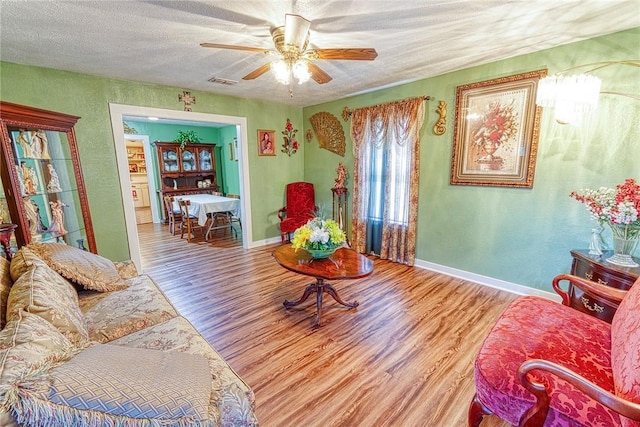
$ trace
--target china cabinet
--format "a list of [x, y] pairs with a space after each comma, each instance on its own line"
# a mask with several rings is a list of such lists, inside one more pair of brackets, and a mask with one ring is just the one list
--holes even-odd
[[155, 141], [154, 144], [157, 148], [161, 197], [168, 195], [174, 196], [198, 193], [210, 193], [219, 191], [216, 175], [215, 164], [215, 144], [200, 143], [196, 144], [187, 143], [181, 148], [180, 143]]
[[46, 242], [57, 242], [88, 249], [96, 254], [96, 247], [89, 207], [79, 157], [74, 127], [79, 117], [66, 114], [0, 101], [0, 124], [2, 155], [0, 159], [3, 191], [0, 209], [9, 211], [6, 219], [3, 214], [2, 221], [17, 224], [14, 232], [16, 247], [35, 241]]

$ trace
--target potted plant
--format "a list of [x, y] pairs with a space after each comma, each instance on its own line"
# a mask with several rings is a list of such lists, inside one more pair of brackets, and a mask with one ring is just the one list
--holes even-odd
[[196, 131], [184, 131], [178, 130], [178, 136], [172, 141], [175, 142], [179, 142], [180, 144], [180, 149], [183, 149], [186, 143], [196, 143], [200, 142], [200, 139], [195, 132]]

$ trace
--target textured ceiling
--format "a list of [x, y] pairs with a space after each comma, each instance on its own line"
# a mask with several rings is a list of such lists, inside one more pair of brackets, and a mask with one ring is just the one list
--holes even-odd
[[[0, 60], [128, 80], [173, 86], [190, 91], [196, 96], [199, 91], [275, 101], [300, 106], [307, 106], [548, 48], [600, 35], [640, 26], [640, 0], [481, 0], [399, 1], [395, 0], [321, 1], [316, 0], [262, 1], [66, 1], [0, 0]], [[373, 61], [320, 61], [316, 63], [334, 79], [323, 86], [311, 81], [293, 88], [294, 96], [268, 72], [252, 82], [241, 78], [268, 61], [269, 57], [260, 53], [199, 47], [204, 42], [273, 49], [270, 28], [283, 25], [285, 13], [297, 13], [312, 21], [310, 32], [310, 48], [376, 48], [379, 57]], [[237, 85], [229, 86], [207, 82], [212, 76], [238, 81]]]

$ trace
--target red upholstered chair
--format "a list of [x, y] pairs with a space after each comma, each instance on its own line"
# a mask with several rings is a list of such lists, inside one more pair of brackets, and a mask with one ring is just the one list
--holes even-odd
[[315, 196], [313, 184], [306, 182], [295, 182], [286, 185], [286, 206], [282, 208], [278, 211], [278, 216], [280, 220], [280, 227], [282, 244], [285, 242], [285, 236], [293, 232], [298, 228], [303, 225], [310, 219], [314, 217], [317, 209], [315, 202]]
[[553, 280], [554, 289], [563, 296], [563, 301], [569, 302], [567, 294], [559, 285], [566, 279], [589, 295], [596, 295], [614, 304], [621, 303], [610, 324], [574, 309], [543, 298], [529, 296], [521, 297], [512, 302], [495, 324], [477, 354], [474, 370], [476, 393], [469, 408], [468, 421], [469, 426], [479, 426], [484, 415], [493, 414], [514, 425], [530, 427], [539, 426], [609, 426], [640, 427], [640, 278], [628, 292], [612, 288], [574, 276], [560, 275]]

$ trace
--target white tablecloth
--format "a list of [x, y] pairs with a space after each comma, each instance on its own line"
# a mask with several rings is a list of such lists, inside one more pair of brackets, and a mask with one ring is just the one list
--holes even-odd
[[198, 225], [205, 225], [207, 218], [207, 214], [211, 213], [228, 211], [232, 212], [239, 217], [240, 205], [240, 199], [230, 198], [208, 194], [193, 194], [189, 195], [176, 196], [176, 199], [190, 200], [189, 214], [198, 217]]

